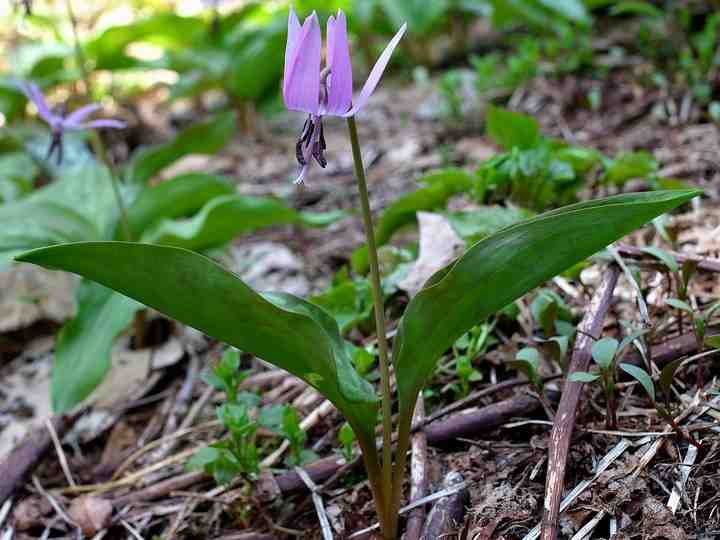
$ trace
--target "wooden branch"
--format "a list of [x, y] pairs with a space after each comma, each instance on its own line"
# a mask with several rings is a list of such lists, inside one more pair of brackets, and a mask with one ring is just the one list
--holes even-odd
[[[440, 499], [436, 502], [429, 514], [423, 530], [421, 540], [435, 540], [448, 537], [457, 533], [458, 530], [465, 520], [465, 516], [470, 500], [468, 491], [466, 488]], [[462, 475], [455, 470], [447, 474], [443, 483], [443, 488], [448, 488], [464, 481]]]
[[[565, 471], [570, 441], [574, 427], [578, 404], [583, 384], [566, 379], [550, 438], [544, 509], [541, 536], [541, 540], [556, 540], [559, 526], [559, 508], [563, 490]], [[606, 271], [603, 281], [597, 289], [580, 324], [568, 374], [580, 371], [587, 371], [590, 365], [592, 344], [601, 334], [605, 317], [610, 305], [619, 274], [619, 269], [613, 264]]]
[[[27, 435], [23, 441], [0, 463], [0, 504], [5, 502], [52, 445], [52, 438], [49, 430], [43, 428], [34, 431]], [[59, 439], [68, 431], [87, 409], [83, 409], [72, 414], [53, 416], [50, 421]]]
[[[709, 272], [720, 272], [720, 260], [682, 254], [670, 251], [668, 251], [680, 265], [687, 261], [697, 262], [697, 268]], [[624, 244], [616, 244], [616, 249], [622, 256], [634, 259], [639, 259], [658, 260], [639, 248]]]

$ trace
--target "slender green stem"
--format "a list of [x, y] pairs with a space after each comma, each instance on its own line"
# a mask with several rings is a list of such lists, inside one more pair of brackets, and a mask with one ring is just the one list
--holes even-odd
[[[389, 363], [384, 314], [384, 300], [381, 285], [376, 244], [366, 180], [354, 117], [350, 116], [347, 120], [361, 205], [368, 250], [371, 284], [372, 289], [378, 346], [382, 393], [383, 448], [382, 453], [382, 487], [383, 497], [385, 504], [389, 501], [392, 493], [392, 427]], [[383, 523], [394, 518], [384, 503], [384, 511], [379, 514], [384, 517]], [[383, 533], [388, 540], [393, 539], [392, 532], [383, 527]]]
[[[132, 241], [132, 235], [126, 209], [122, 198], [118, 179], [113, 164], [108, 158], [106, 149], [100, 136], [93, 131], [90, 136], [90, 143], [96, 155], [108, 168], [116, 204], [120, 215], [120, 219], [126, 241]], [[86, 96], [89, 102], [92, 94], [91, 87], [90, 75], [87, 70], [86, 61], [79, 35], [77, 19], [72, 4], [71, 0], [65, 0], [66, 9], [71, 25], [73, 34], [75, 55], [75, 59], [81, 74], [85, 90]]]

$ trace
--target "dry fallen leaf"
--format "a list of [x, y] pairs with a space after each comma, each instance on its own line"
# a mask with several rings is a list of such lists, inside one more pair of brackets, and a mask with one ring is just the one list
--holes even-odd
[[86, 537], [91, 537], [101, 530], [105, 529], [110, 525], [113, 508], [111, 502], [102, 498], [89, 495], [85, 495], [77, 498], [71, 504], [68, 513], [71, 518], [80, 528]]
[[77, 277], [65, 272], [52, 272], [33, 265], [25, 264], [18, 264], [0, 273], [0, 333], [9, 332], [28, 327], [37, 321], [46, 319], [58, 322], [62, 322], [74, 314], [75, 306], [74, 293]]
[[425, 282], [437, 271], [444, 267], [460, 254], [465, 245], [463, 241], [457, 234], [445, 217], [441, 215], [427, 212], [417, 212], [420, 238], [419, 247], [419, 255], [407, 276], [397, 285], [402, 289], [407, 291], [412, 297], [420, 290]]

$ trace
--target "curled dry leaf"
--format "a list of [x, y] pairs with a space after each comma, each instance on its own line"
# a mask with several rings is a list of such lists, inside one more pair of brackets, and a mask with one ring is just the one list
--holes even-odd
[[102, 498], [89, 495], [79, 497], [72, 502], [68, 512], [73, 521], [80, 527], [84, 535], [88, 537], [92, 537], [98, 532], [106, 528], [110, 525], [113, 507], [110, 501]]

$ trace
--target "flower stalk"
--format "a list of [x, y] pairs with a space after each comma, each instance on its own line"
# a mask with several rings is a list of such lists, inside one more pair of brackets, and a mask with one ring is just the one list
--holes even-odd
[[381, 379], [383, 440], [382, 455], [382, 491], [384, 495], [385, 507], [383, 522], [383, 530], [386, 535], [391, 531], [386, 528], [394, 520], [388, 511], [387, 504], [392, 493], [392, 437], [393, 427], [392, 422], [390, 376], [384, 309], [384, 301], [382, 292], [377, 249], [367, 186], [362, 158], [354, 116], [348, 116], [347, 122], [353, 157], [355, 172], [361, 203], [361, 208], [367, 242], [370, 273], [378, 347], [379, 362]]
[[[132, 235], [126, 208], [121, 193], [118, 179], [112, 163], [109, 158], [104, 144], [101, 138], [94, 130], [90, 135], [90, 143], [96, 155], [108, 168], [116, 205], [118, 209], [125, 240], [132, 241]], [[85, 89], [85, 93], [89, 102], [91, 94], [91, 88], [90, 75], [87, 70], [86, 61], [79, 35], [77, 19], [72, 4], [72, 0], [65, 0], [66, 9], [72, 28], [74, 43], [75, 59], [81, 74]]]

